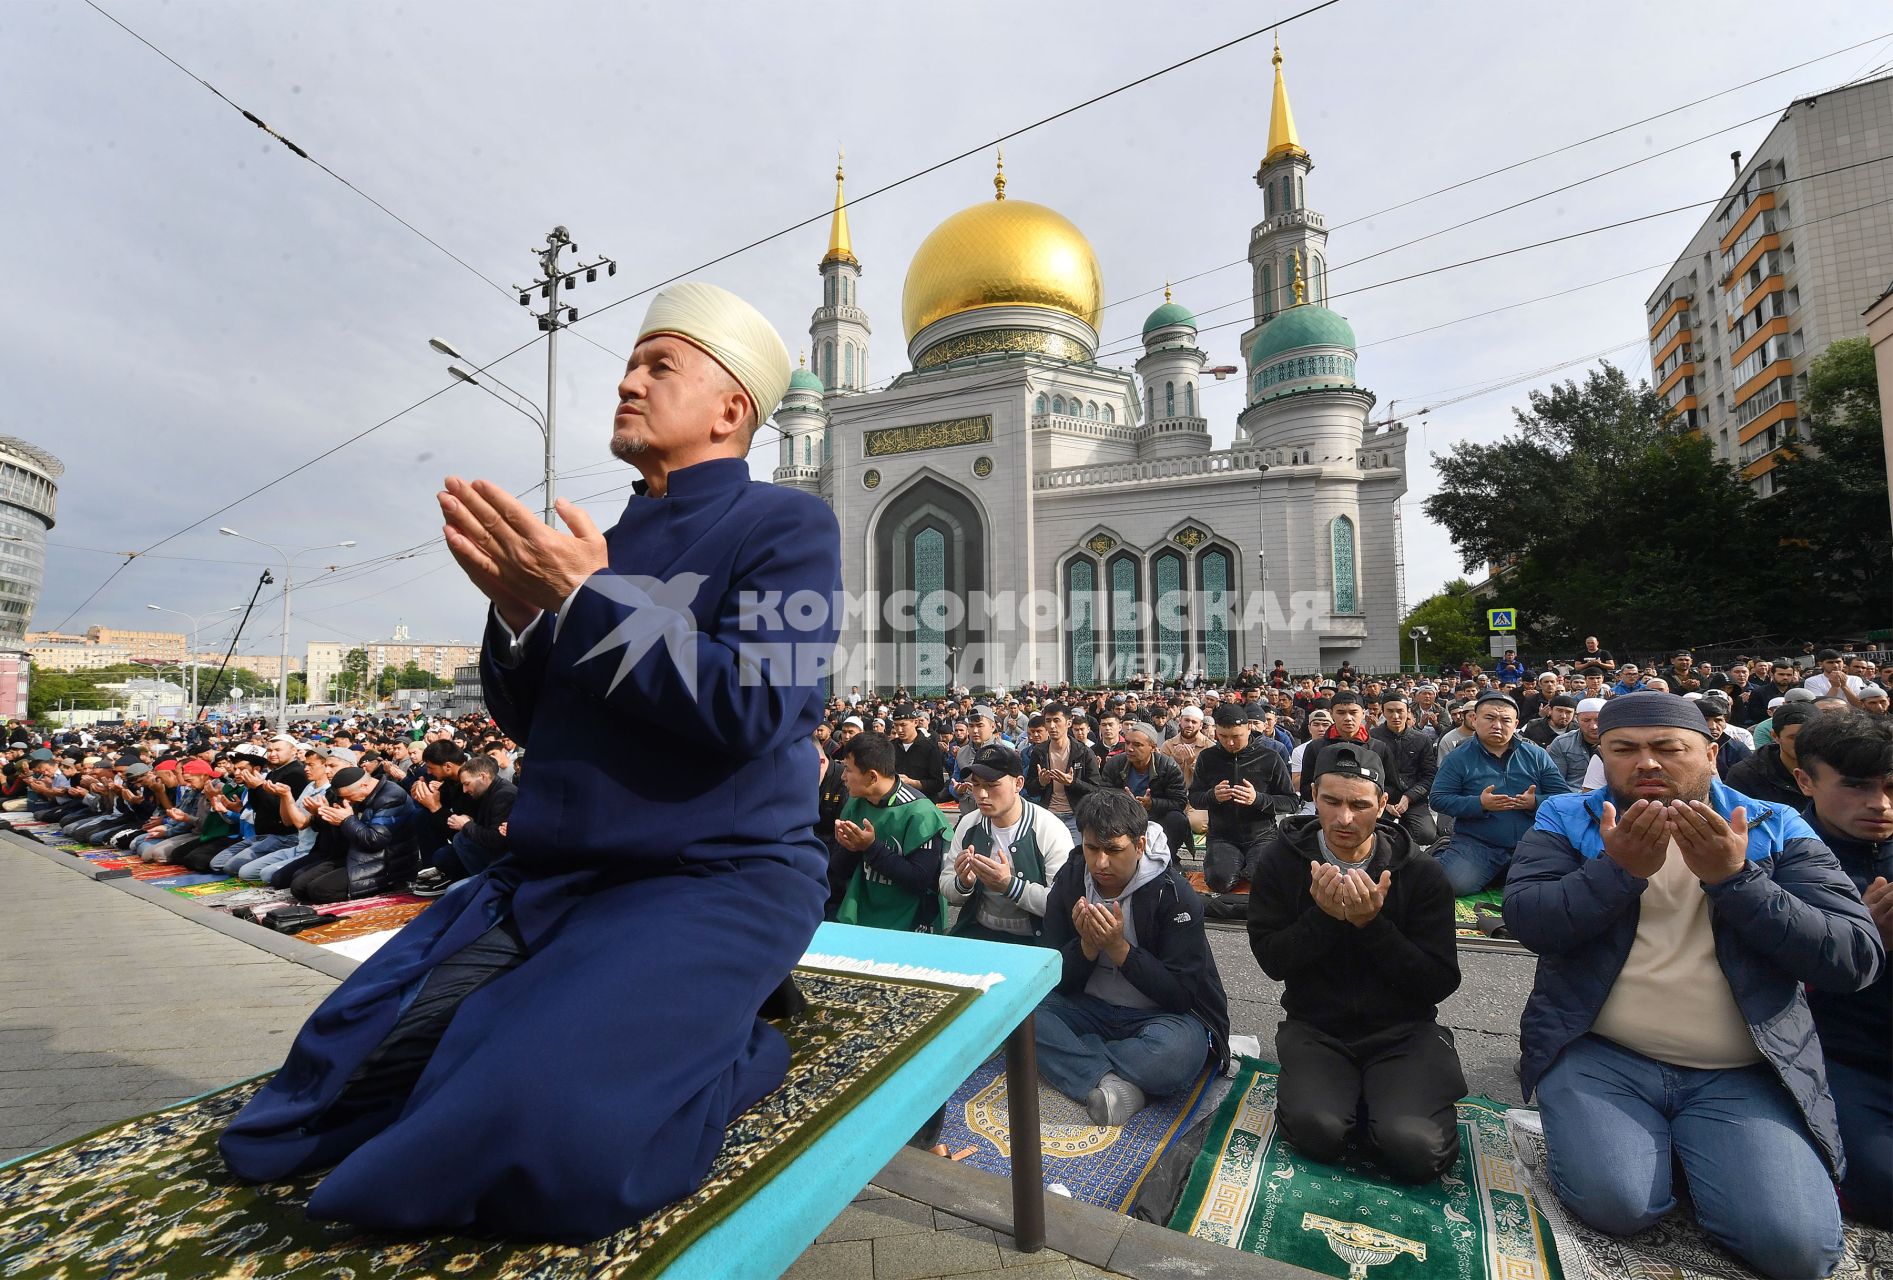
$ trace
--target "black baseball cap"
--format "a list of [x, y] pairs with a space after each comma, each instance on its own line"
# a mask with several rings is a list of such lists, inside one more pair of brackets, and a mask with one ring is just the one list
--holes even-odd
[[1216, 727], [1234, 727], [1248, 723], [1250, 716], [1249, 709], [1241, 703], [1224, 701], [1218, 704], [1213, 715], [1213, 721]]
[[1380, 789], [1385, 790], [1385, 770], [1377, 754], [1368, 747], [1348, 744], [1331, 747], [1323, 756], [1323, 774], [1334, 774], [1364, 778], [1372, 782]]
[[1006, 776], [1021, 777], [1024, 769], [1019, 754], [1009, 746], [999, 741], [980, 746], [974, 753], [972, 762], [967, 768], [967, 772], [983, 781], [992, 782]]
[[891, 720], [916, 720], [920, 717], [918, 710], [911, 704], [900, 704], [892, 711]]

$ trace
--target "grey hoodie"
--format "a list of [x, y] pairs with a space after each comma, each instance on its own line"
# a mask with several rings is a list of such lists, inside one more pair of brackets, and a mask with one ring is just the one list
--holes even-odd
[[[1164, 832], [1156, 822], [1147, 824], [1145, 852], [1126, 887], [1116, 897], [1106, 897], [1098, 888], [1087, 865], [1084, 875], [1085, 899], [1096, 904], [1115, 904], [1123, 914], [1125, 940], [1134, 947], [1137, 943], [1132, 913], [1129, 908], [1130, 897], [1137, 890], [1163, 874], [1172, 859]], [[1101, 954], [1085, 987], [1086, 994], [1122, 1007], [1141, 1010], [1155, 1010], [1158, 1005], [1124, 977], [1109, 958]]]

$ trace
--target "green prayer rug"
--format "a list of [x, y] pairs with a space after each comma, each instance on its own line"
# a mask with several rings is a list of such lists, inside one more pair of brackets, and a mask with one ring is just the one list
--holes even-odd
[[1174, 1230], [1331, 1276], [1391, 1280], [1562, 1280], [1549, 1228], [1537, 1211], [1519, 1169], [1504, 1118], [1509, 1107], [1478, 1096], [1457, 1104], [1461, 1152], [1453, 1168], [1433, 1184], [1415, 1187], [1386, 1178], [1364, 1159], [1333, 1167], [1308, 1159], [1283, 1140], [1273, 1121], [1277, 1067], [1243, 1058], [1236, 1081], [1213, 1120], [1169, 1226]]
[[230, 1176], [215, 1147], [222, 1130], [267, 1078], [258, 1078], [0, 1167], [0, 1275], [11, 1277], [270, 1277], [274, 1280], [405, 1280], [452, 1275], [585, 1280], [654, 1275], [810, 1145], [821, 1133], [953, 1020], [979, 991], [929, 982], [800, 968], [796, 980], [811, 1007], [782, 1027], [793, 1055], [785, 1084], [735, 1120], [699, 1191], [621, 1232], [584, 1246], [520, 1243], [461, 1236], [401, 1237], [308, 1220], [303, 1208], [321, 1173], [259, 1187]]

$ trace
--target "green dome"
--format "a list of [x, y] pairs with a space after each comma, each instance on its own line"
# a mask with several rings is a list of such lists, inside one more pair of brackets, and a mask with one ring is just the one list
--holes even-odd
[[1181, 325], [1196, 329], [1196, 317], [1187, 309], [1181, 305], [1173, 302], [1165, 302], [1152, 312], [1143, 325], [1142, 333], [1146, 335], [1154, 331], [1168, 326]]
[[789, 392], [802, 391], [811, 392], [819, 396], [823, 394], [825, 389], [820, 378], [806, 367], [798, 367], [791, 375], [788, 388]]
[[1356, 350], [1356, 337], [1348, 321], [1337, 313], [1319, 305], [1305, 304], [1292, 307], [1279, 313], [1265, 325], [1249, 353], [1249, 362], [1252, 368], [1260, 366], [1289, 351], [1313, 347], [1337, 347], [1352, 351]]

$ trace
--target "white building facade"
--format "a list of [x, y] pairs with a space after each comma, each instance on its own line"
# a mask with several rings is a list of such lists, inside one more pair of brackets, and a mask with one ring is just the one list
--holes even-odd
[[1306, 201], [1310, 159], [1295, 135], [1278, 53], [1269, 146], [1255, 179], [1264, 192], [1264, 219], [1250, 234], [1255, 324], [1243, 341], [1246, 398], [1229, 448], [1214, 449], [1200, 399], [1207, 361], [1192, 314], [1168, 296], [1143, 325], [1142, 354], [1128, 370], [1098, 359], [1102, 272], [1080, 230], [1052, 208], [1007, 197], [1002, 163], [993, 199], [952, 215], [919, 246], [904, 281], [903, 318], [912, 368], [878, 391], [867, 386], [869, 319], [854, 290], [861, 276], [838, 189], [820, 307], [811, 324], [816, 369], [798, 369], [774, 418], [783, 435], [775, 480], [823, 496], [840, 521], [845, 612], [836, 689], [1000, 687], [1028, 681], [1118, 684], [1137, 677], [1229, 679], [1245, 666], [1283, 660], [1292, 672], [1399, 667], [1399, 502], [1406, 489], [1404, 427], [1369, 427], [1373, 396], [1356, 382], [1354, 332], [1325, 306], [1325, 229]]

